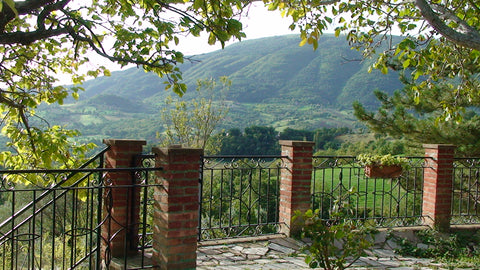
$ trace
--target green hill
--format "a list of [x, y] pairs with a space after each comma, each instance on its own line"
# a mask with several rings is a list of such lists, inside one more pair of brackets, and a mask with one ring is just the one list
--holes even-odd
[[[180, 67], [183, 72], [184, 81], [190, 88], [184, 98], [191, 98], [194, 93], [195, 82], [199, 79], [214, 78], [227, 75], [232, 81], [232, 86], [226, 98], [232, 105], [228, 116], [221, 128], [242, 128], [253, 125], [272, 126], [280, 130], [287, 127], [303, 129], [315, 129], [323, 127], [359, 126], [352, 114], [351, 107], [352, 102], [357, 100], [371, 107], [379, 106], [373, 95], [373, 90], [377, 88], [390, 93], [402, 86], [395, 74], [383, 75], [378, 71], [366, 72], [372, 60], [362, 60], [359, 52], [351, 49], [344, 38], [338, 38], [328, 35], [322, 37], [315, 52], [310, 46], [299, 47], [299, 39], [297, 35], [289, 35], [244, 41], [228, 46], [223, 50], [189, 57]], [[86, 140], [98, 140], [107, 137], [146, 139], [153, 140], [156, 132], [163, 130], [159, 113], [166, 97], [174, 94], [164, 90], [163, 79], [137, 68], [131, 68], [126, 70], [113, 72], [110, 77], [101, 77], [84, 83], [85, 92], [81, 93], [79, 101], [62, 106], [50, 106], [42, 111], [43, 116], [54, 122], [60, 121], [72, 128], [77, 128], [83, 133]]]

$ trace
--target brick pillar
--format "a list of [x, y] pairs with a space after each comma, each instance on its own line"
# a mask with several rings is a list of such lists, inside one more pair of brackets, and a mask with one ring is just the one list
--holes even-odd
[[284, 166], [281, 171], [280, 188], [280, 202], [279, 211], [280, 232], [289, 236], [295, 235], [300, 231], [301, 227], [295, 225], [291, 222], [296, 210], [304, 212], [311, 207], [311, 186], [313, 166], [312, 161], [314, 142], [292, 141], [280, 140], [280, 144], [282, 148], [282, 156], [288, 156], [283, 158]]
[[171, 146], [168, 148], [153, 148], [152, 150], [156, 155], [156, 167], [163, 167], [163, 171], [157, 172], [157, 184], [162, 185], [154, 188], [154, 215], [153, 258], [154, 264], [159, 266], [159, 269], [196, 269], [196, 258], [198, 231], [199, 203], [199, 183], [202, 149], [181, 148], [180, 146]]
[[[104, 179], [105, 179], [103, 214], [104, 222], [102, 226], [102, 238], [107, 242], [102, 245], [102, 256], [123, 257], [136, 251], [138, 243], [138, 235], [140, 190], [129, 187], [116, 187], [119, 186], [130, 186], [135, 183], [131, 172], [108, 172]], [[129, 140], [105, 139], [103, 142], [111, 148], [105, 154], [105, 168], [122, 168], [135, 167], [134, 161], [136, 156], [142, 153], [142, 147], [147, 142], [143, 140]]]
[[441, 231], [448, 231], [450, 227], [451, 212], [452, 194], [453, 168], [453, 163], [455, 146], [450, 145], [424, 144], [425, 154], [425, 162], [423, 192], [423, 197], [422, 214], [424, 217], [424, 224]]

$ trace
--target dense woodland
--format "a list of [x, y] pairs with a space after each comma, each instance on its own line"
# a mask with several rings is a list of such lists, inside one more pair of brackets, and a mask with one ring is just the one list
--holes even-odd
[[347, 128], [323, 128], [312, 131], [305, 130], [287, 129], [282, 132], [276, 132], [274, 128], [261, 126], [248, 127], [243, 130], [237, 129], [231, 129], [226, 132], [215, 135], [213, 139], [220, 141], [222, 146], [218, 154], [223, 155], [278, 155], [280, 152], [279, 140], [290, 140], [311, 141], [315, 142], [315, 151], [317, 155], [351, 155], [355, 156], [366, 152], [371, 153], [401, 155], [417, 155], [422, 153], [420, 146], [403, 140], [395, 140], [391, 138], [379, 135], [367, 134], [353, 134], [351, 129]]

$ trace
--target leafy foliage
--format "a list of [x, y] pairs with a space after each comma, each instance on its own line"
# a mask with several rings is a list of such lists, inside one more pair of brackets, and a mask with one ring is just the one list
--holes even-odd
[[224, 133], [217, 136], [221, 138], [222, 144], [220, 154], [223, 155], [277, 155], [280, 151], [280, 147], [276, 138], [277, 132], [271, 127], [256, 126], [246, 127], [243, 133], [238, 129], [231, 129]]
[[[379, 54], [373, 67], [385, 74], [391, 69], [400, 71], [405, 74], [416, 95], [417, 102], [428, 95], [429, 90], [441, 86], [458, 99], [465, 97], [475, 102], [479, 99], [478, 90], [480, 82], [478, 79], [480, 47], [480, 23], [478, 19], [480, 12], [478, 2], [458, 0], [443, 2], [439, 1], [419, 0], [411, 2], [402, 2], [389, 0], [379, 1], [288, 1], [272, 0], [267, 2], [271, 10], [281, 10], [284, 15], [292, 18], [291, 29], [299, 28], [302, 39], [299, 45], [311, 44], [314, 49], [318, 48], [323, 33], [331, 26], [335, 27], [335, 35], [345, 34], [348, 41], [366, 57]], [[440, 101], [443, 108], [440, 119], [459, 119], [464, 107], [456, 102], [450, 103]], [[406, 37], [399, 43], [393, 42], [393, 35], [396, 31]]]
[[[426, 96], [417, 102], [415, 101], [416, 93], [411, 87], [407, 86], [403, 89], [396, 92], [391, 96], [379, 91], [375, 92], [377, 98], [382, 104], [376, 112], [369, 111], [358, 102], [353, 105], [355, 116], [361, 121], [367, 124], [370, 129], [380, 134], [387, 134], [397, 138], [404, 138], [411, 141], [419, 143], [428, 143], [453, 144], [457, 146], [457, 154], [467, 156], [475, 156], [479, 154], [479, 147], [478, 143], [480, 118], [477, 113], [476, 107], [478, 107], [479, 103], [469, 100], [467, 96], [458, 97], [453, 93], [442, 87], [425, 90]], [[462, 121], [437, 121], [443, 110], [442, 102], [455, 103], [469, 108], [463, 115]]]
[[361, 154], [357, 156], [357, 160], [362, 166], [371, 165], [377, 165], [384, 166], [397, 165], [404, 166], [408, 165], [408, 159], [397, 156], [393, 156], [390, 154], [385, 155], [367, 154]]
[[[298, 38], [292, 35], [245, 41], [228, 46], [224, 50], [193, 57], [194, 63], [187, 62], [179, 66], [189, 89], [195, 89], [197, 80], [207, 78], [219, 80], [219, 76], [228, 75], [233, 82], [226, 96], [226, 101], [230, 104], [228, 117], [218, 125], [218, 129], [245, 128], [253, 125], [264, 126], [271, 126], [280, 132], [286, 128], [309, 130], [347, 126], [351, 128], [359, 127], [357, 121], [351, 112], [351, 104], [356, 98], [365, 104], [375, 105], [374, 95], [370, 93], [372, 85], [386, 86], [381, 88], [389, 93], [401, 85], [396, 76], [386, 77], [367, 73], [368, 63], [341, 60], [346, 57], [353, 59], [360, 57], [355, 51], [351, 51], [345, 41], [328, 35], [323, 38], [318, 51], [312, 52], [311, 48], [298, 47]], [[113, 137], [131, 139], [146, 139], [152, 143], [159, 143], [155, 133], [164, 131], [160, 113], [165, 105], [165, 100], [172, 92], [162, 91], [165, 80], [152, 73], [146, 73], [137, 67], [121, 71], [112, 72], [111, 76], [98, 78], [87, 81], [82, 85], [84, 89], [76, 102], [71, 96], [66, 98], [63, 105], [53, 104], [47, 105], [41, 104], [36, 111], [36, 116], [69, 129], [77, 129], [82, 135], [76, 142], [93, 142], [100, 144], [105, 137]], [[293, 77], [282, 77], [277, 79], [274, 85], [265, 83], [263, 79], [280, 70], [286, 73], [296, 73]], [[197, 98], [198, 91], [189, 91], [181, 98], [186, 101]], [[322, 134], [317, 140], [322, 145], [325, 141]], [[306, 67], [295, 71], [296, 65]], [[336, 72], [347, 68], [349, 72]], [[243, 99], [248, 99], [250, 103], [243, 103]], [[262, 71], [257, 69], [262, 63]], [[335, 143], [328, 147], [339, 146]], [[249, 76], [261, 72], [258, 76]], [[261, 55], [269, 55], [268, 59]]]
[[349, 216], [353, 213], [354, 207], [349, 206], [346, 199], [353, 192], [352, 190], [336, 199], [330, 212], [330, 220], [324, 220], [320, 209], [313, 210], [308, 210], [304, 213], [296, 212], [294, 218], [294, 222], [301, 222], [303, 226], [301, 238], [310, 238], [312, 242], [304, 248], [310, 252], [305, 259], [306, 263], [312, 268], [321, 267], [328, 270], [339, 269], [346, 269], [362, 256], [366, 250], [372, 246], [372, 243], [367, 240], [366, 236], [371, 233], [372, 229], [368, 224], [362, 224], [358, 226]]
[[[134, 64], [140, 66], [145, 70], [167, 78], [166, 88], [180, 95], [186, 91], [186, 85], [181, 83], [182, 75], [176, 64], [184, 62], [184, 57], [182, 53], [171, 48], [173, 44], [178, 45], [180, 35], [189, 34], [197, 36], [204, 30], [210, 33], [209, 44], [220, 42], [223, 46], [226, 41], [233, 37], [240, 39], [244, 36], [241, 23], [234, 18], [242, 9], [244, 5], [241, 1], [213, 1], [161, 2], [153, 0], [141, 1], [81, 1], [75, 0], [53, 1], [8, 1], [0, 1], [0, 82], [0, 111], [2, 134], [10, 140], [11, 151], [3, 152], [0, 156], [3, 167], [26, 168], [38, 167], [43, 168], [76, 166], [81, 160], [81, 154], [86, 152], [92, 145], [78, 145], [67, 139], [79, 134], [56, 125], [51, 126], [43, 119], [37, 117], [36, 110], [42, 104], [62, 104], [67, 97], [78, 98], [79, 84], [88, 78], [111, 74], [104, 66], [91, 66], [89, 59], [94, 54], [121, 65]], [[58, 74], [68, 75], [75, 86], [69, 88], [58, 85]]]
[[[211, 136], [220, 122], [224, 119], [228, 112], [228, 106], [219, 94], [216, 102], [214, 103], [214, 91], [217, 84], [215, 80], [209, 80], [199, 80], [197, 83], [197, 90], [200, 94], [197, 99], [193, 99], [189, 101], [181, 100], [174, 101], [172, 98], [166, 99], [166, 104], [172, 106], [172, 108], [167, 107], [162, 110], [162, 119], [166, 124], [166, 129], [164, 133], [162, 145], [166, 146], [174, 144], [181, 144], [185, 146], [204, 149], [208, 155], [217, 152], [219, 147], [219, 142], [214, 140]], [[225, 76], [220, 79], [221, 84], [219, 93], [223, 93], [229, 90], [231, 83]]]
[[452, 269], [472, 267], [477, 267], [480, 256], [478, 246], [480, 239], [478, 233], [474, 231], [465, 230], [453, 232], [449, 234], [441, 233], [431, 229], [418, 231], [416, 234], [420, 244], [416, 243], [404, 238], [396, 236], [392, 236], [393, 240], [400, 245], [395, 251], [402, 255], [426, 258], [434, 258], [443, 262], [447, 262]]

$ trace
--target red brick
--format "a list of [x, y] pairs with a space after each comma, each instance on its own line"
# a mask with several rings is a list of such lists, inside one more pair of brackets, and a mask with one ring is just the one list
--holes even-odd
[[424, 188], [423, 215], [431, 218], [426, 220], [426, 222], [436, 227], [448, 227], [451, 211], [451, 196], [453, 165], [453, 160], [454, 148], [450, 145], [425, 145], [425, 157], [432, 157], [432, 159], [426, 159], [427, 163], [427, 167], [433, 167], [424, 169]]

